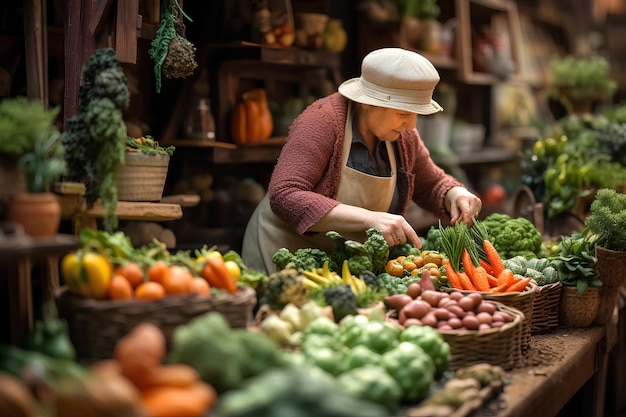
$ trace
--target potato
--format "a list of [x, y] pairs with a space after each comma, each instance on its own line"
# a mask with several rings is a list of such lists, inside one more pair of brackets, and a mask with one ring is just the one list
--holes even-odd
[[483, 300], [477, 307], [476, 310], [477, 313], [485, 312], [491, 314], [495, 313], [497, 310], [496, 305], [491, 302]]
[[501, 321], [492, 321], [491, 326], [493, 328], [499, 328], [503, 326], [504, 326], [505, 323]]
[[465, 311], [457, 304], [453, 305], [447, 305], [445, 308], [455, 316], [458, 318], [461, 318], [465, 316]]
[[463, 326], [469, 330], [478, 330], [480, 324], [478, 320], [475, 316], [467, 315], [463, 317], [462, 322]]
[[441, 292], [430, 290], [424, 290], [421, 295], [422, 300], [428, 302], [431, 306], [436, 307], [438, 304], [440, 300], [445, 294]]
[[421, 320], [423, 324], [434, 328], [436, 327], [438, 321], [433, 312], [432, 311], [428, 313], [421, 319]]
[[462, 322], [460, 318], [456, 317], [453, 317], [448, 320], [448, 322], [449, 326], [453, 329], [457, 329], [461, 327], [462, 327]]
[[464, 297], [464, 294], [458, 291], [454, 291], [449, 294], [449, 296], [450, 298], [457, 301]]
[[491, 325], [484, 323], [480, 323], [479, 326], [478, 330], [481, 331], [486, 330], [490, 330], [492, 328]]
[[432, 308], [428, 302], [422, 300], [416, 299], [417, 300], [412, 300], [403, 307], [402, 311], [407, 318], [413, 318], [422, 319], [426, 314], [430, 312]]
[[443, 308], [435, 308], [432, 310], [435, 316], [438, 320], [443, 320], [448, 321], [452, 316], [448, 309]]
[[507, 313], [500, 311], [496, 311], [492, 316], [493, 321], [503, 321], [501, 322], [507, 323], [513, 321], [513, 318]]
[[404, 324], [403, 324], [405, 328], [414, 325], [421, 326], [423, 325], [422, 321], [416, 318], [407, 318], [404, 322]]
[[479, 322], [479, 323], [484, 324], [490, 325], [492, 323], [493, 319], [492, 315], [486, 312], [481, 312], [476, 314], [476, 317]]
[[406, 294], [395, 294], [385, 297], [385, 301], [392, 309], [400, 310], [408, 303], [414, 300], [412, 297]]
[[407, 296], [408, 295], [414, 299], [421, 295], [422, 291], [422, 287], [421, 286], [418, 282], [414, 282], [408, 286], [407, 292]]
[[474, 310], [480, 301], [478, 301], [474, 298], [468, 295], [458, 300], [458, 305], [466, 312]]
[[437, 323], [437, 329], [440, 330], [453, 330], [453, 329], [449, 324], [447, 321], [441, 321]]

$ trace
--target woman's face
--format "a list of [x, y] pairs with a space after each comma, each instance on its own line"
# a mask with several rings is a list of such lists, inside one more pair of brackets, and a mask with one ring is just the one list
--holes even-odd
[[362, 118], [362, 125], [360, 125], [370, 132], [381, 141], [393, 141], [397, 140], [401, 133], [405, 130], [415, 128], [417, 114], [406, 111], [399, 110], [362, 104], [362, 110], [361, 114]]

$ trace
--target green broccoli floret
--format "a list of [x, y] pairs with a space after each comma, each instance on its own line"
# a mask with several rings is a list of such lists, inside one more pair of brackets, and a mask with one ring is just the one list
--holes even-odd
[[377, 288], [381, 286], [381, 280], [379, 276], [368, 270], [362, 272], [359, 276], [365, 283], [368, 287]]
[[357, 299], [350, 286], [348, 285], [339, 285], [326, 289], [323, 294], [326, 304], [332, 307], [334, 318], [337, 322], [346, 316], [350, 315], [354, 315], [358, 313]]
[[309, 271], [313, 269], [323, 267], [324, 263], [331, 260], [327, 253], [322, 250], [314, 248], [301, 248], [292, 253], [286, 248], [280, 248], [272, 257], [272, 262], [276, 265], [278, 270], [293, 268], [300, 272], [305, 271]]
[[370, 228], [366, 230], [367, 238], [363, 245], [364, 247], [370, 255], [372, 262], [372, 272], [378, 273], [384, 270], [389, 257], [389, 247], [381, 231], [375, 228]]
[[434, 250], [440, 252], [442, 251], [442, 236], [441, 231], [438, 227], [432, 226], [427, 233], [426, 237], [425, 242], [423, 242], [422, 250]]
[[499, 253], [501, 257], [507, 259], [516, 256], [523, 256], [527, 259], [537, 257], [542, 249], [542, 235], [530, 221], [522, 217], [514, 218], [502, 213], [493, 213], [482, 221], [482, 225], [486, 227], [493, 240], [493, 245]]
[[302, 248], [296, 250], [294, 254], [294, 268], [300, 272], [303, 271], [309, 271], [316, 268], [322, 268], [325, 262], [330, 262], [331, 259], [325, 251], [319, 249], [313, 248]]
[[370, 257], [366, 255], [358, 255], [352, 257], [348, 259], [348, 266], [352, 274], [356, 276], [360, 276], [364, 271], [371, 271], [373, 267], [372, 261]]
[[281, 270], [285, 269], [289, 263], [294, 262], [294, 255], [286, 248], [280, 248], [272, 257], [272, 262], [277, 266], [277, 270]]

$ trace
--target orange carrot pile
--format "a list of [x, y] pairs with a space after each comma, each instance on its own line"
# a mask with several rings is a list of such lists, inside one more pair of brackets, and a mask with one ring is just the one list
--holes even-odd
[[480, 263], [478, 266], [474, 264], [467, 249], [463, 249], [462, 260], [463, 271], [456, 271], [448, 259], [444, 260], [448, 280], [452, 288], [463, 290], [469, 290], [493, 293], [518, 292], [524, 291], [530, 282], [531, 278], [515, 276], [511, 270], [506, 268], [502, 259], [489, 240], [484, 240], [483, 244], [488, 260], [480, 259]]

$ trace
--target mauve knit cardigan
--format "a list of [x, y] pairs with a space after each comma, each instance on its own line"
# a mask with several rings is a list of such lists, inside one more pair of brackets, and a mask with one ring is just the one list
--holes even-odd
[[[334, 207], [340, 203], [334, 199], [337, 193], [341, 174], [345, 123], [347, 115], [348, 99], [336, 92], [314, 102], [301, 113], [292, 124], [279, 157], [272, 174], [268, 190], [270, 203], [273, 212], [302, 235], [311, 233], [306, 231]], [[454, 186], [464, 186], [459, 181], [447, 174], [432, 161], [428, 150], [419, 136], [417, 129], [409, 131], [405, 131], [395, 143], [396, 160], [401, 161], [398, 165], [397, 183], [400, 203], [400, 214], [406, 214], [412, 196], [417, 205], [431, 212], [443, 220], [450, 219], [444, 205], [445, 193]]]

